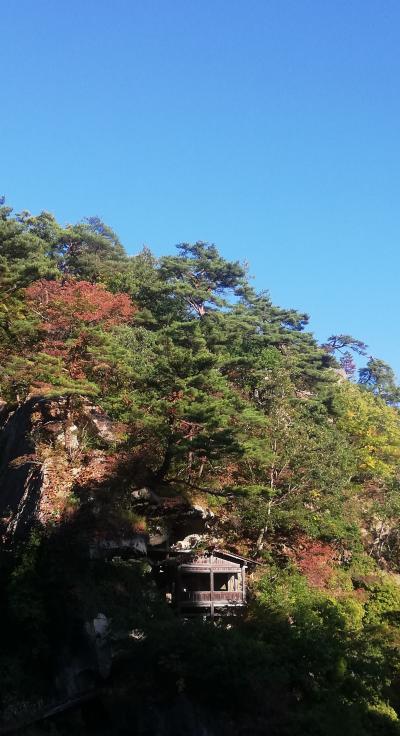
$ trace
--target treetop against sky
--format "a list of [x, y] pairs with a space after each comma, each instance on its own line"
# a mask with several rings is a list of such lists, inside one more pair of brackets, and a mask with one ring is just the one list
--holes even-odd
[[390, 0], [381, 9], [371, 0], [335, 4], [252, 1], [245, 6], [238, 2], [151, 2], [147, 3], [72, 1], [66, 5], [23, 1], [3, 7], [2, 22], [7, 31], [1, 43], [0, 58], [7, 86], [7, 101], [1, 113], [1, 191], [17, 211], [26, 208], [36, 213], [49, 208], [63, 224], [96, 214], [116, 229], [130, 254], [147, 243], [158, 256], [169, 253], [176, 242], [214, 241], [227, 259], [248, 260], [256, 288], [269, 288], [274, 302], [308, 312], [318, 339], [324, 342], [330, 334], [350, 333], [368, 344], [370, 353], [390, 363], [400, 373], [399, 343], [392, 328], [398, 311], [400, 150], [398, 144], [400, 58], [398, 54], [399, 4]]

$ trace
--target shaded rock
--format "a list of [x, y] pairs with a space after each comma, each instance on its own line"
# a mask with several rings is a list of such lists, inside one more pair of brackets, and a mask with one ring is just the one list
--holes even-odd
[[61, 438], [63, 442], [65, 440], [64, 429], [64, 424], [62, 421], [52, 420], [43, 424], [41, 428], [45, 436], [48, 435], [54, 442], [59, 443]]
[[147, 545], [148, 537], [144, 534], [137, 534], [127, 538], [104, 539], [93, 543], [90, 547], [89, 554], [92, 559], [100, 558], [106, 556], [111, 553], [133, 552], [139, 555], [147, 555]]
[[209, 520], [215, 518], [215, 514], [209, 509], [203, 507], [197, 504], [194, 504], [191, 509], [191, 513], [198, 515], [204, 520]]
[[217, 523], [218, 519], [212, 512], [198, 504], [191, 506], [186, 506], [182, 505], [175, 509], [175, 512], [170, 522], [171, 541], [175, 543], [189, 536], [202, 535], [209, 533], [212, 527]]
[[112, 649], [109, 637], [110, 625], [109, 619], [102, 613], [98, 613], [96, 617], [90, 622], [86, 623], [85, 628], [92, 642], [97, 662], [97, 670], [99, 675], [104, 679], [110, 674], [112, 659]]
[[31, 414], [40, 403], [35, 397], [29, 400], [8, 415], [0, 433], [0, 516], [1, 530], [4, 536], [4, 541], [8, 542], [15, 537], [24, 537], [29, 533], [39, 502], [43, 480], [42, 464], [37, 460], [35, 453], [35, 444], [31, 435], [32, 425]]
[[148, 502], [157, 505], [161, 504], [161, 500], [157, 494], [155, 494], [150, 488], [144, 487], [133, 491], [131, 495], [133, 499]]
[[151, 533], [150, 531], [148, 543], [149, 547], [168, 547], [170, 535], [169, 532], [165, 527], [157, 526]]

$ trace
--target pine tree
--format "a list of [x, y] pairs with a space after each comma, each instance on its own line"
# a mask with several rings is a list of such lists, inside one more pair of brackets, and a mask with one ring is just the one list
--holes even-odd
[[204, 316], [206, 311], [217, 306], [221, 307], [225, 305], [223, 295], [230, 291], [235, 295], [240, 295], [246, 285], [245, 274], [245, 268], [237, 262], [229, 262], [222, 258], [215, 246], [200, 242], [191, 245], [184, 243], [177, 246], [180, 252], [178, 256], [167, 256], [160, 259], [160, 270], [161, 278], [173, 286], [175, 296], [185, 302], [190, 312], [200, 317]]
[[63, 274], [73, 276], [92, 282], [105, 281], [123, 268], [127, 261], [126, 253], [117, 236], [112, 229], [107, 226], [97, 217], [90, 217], [75, 225], [69, 225], [60, 232], [57, 245], [56, 252], [60, 270]]
[[386, 363], [382, 360], [371, 357], [368, 362], [366, 367], [360, 369], [359, 374], [359, 384], [363, 387], [371, 391], [375, 395], [380, 397], [390, 405], [397, 405], [400, 401], [400, 388], [397, 384], [393, 369]]

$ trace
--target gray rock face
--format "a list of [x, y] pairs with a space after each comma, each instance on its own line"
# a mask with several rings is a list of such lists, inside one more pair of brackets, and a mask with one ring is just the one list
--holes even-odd
[[15, 538], [23, 538], [29, 531], [38, 506], [43, 479], [42, 467], [35, 455], [35, 443], [31, 435], [32, 425], [32, 414], [41, 401], [37, 399], [30, 399], [8, 415], [2, 426], [0, 434], [0, 529], [7, 544]]
[[37, 449], [36, 445], [38, 437], [64, 449], [71, 454], [79, 449], [78, 426], [72, 421], [67, 399], [61, 396], [55, 400], [40, 396], [32, 396], [9, 414], [3, 413], [3, 420], [0, 431], [0, 531], [6, 544], [11, 544], [15, 540], [24, 538], [28, 535], [35, 520], [39, 518], [38, 512], [45, 485], [45, 467], [36, 453]]
[[[113, 428], [113, 422], [98, 408], [85, 399], [79, 399], [74, 403], [67, 397], [50, 398], [38, 395], [30, 397], [13, 411], [7, 411], [7, 404], [0, 398], [0, 535], [7, 544], [11, 544], [14, 540], [26, 537], [35, 520], [43, 521], [38, 515], [39, 505], [45, 489], [45, 468], [35, 451], [38, 440], [65, 451], [71, 459], [80, 451], [80, 432], [89, 424], [97, 436], [104, 442], [110, 444], [116, 440], [116, 434]], [[151, 498], [151, 503], [156, 503], [155, 493]]]
[[106, 444], [111, 444], [115, 442], [117, 438], [114, 428], [114, 423], [100, 408], [86, 401], [82, 405], [81, 411], [86, 419], [89, 426], [96, 435]]
[[199, 544], [201, 542], [206, 540], [206, 536], [198, 534], [192, 534], [179, 541], [173, 546], [174, 549], [179, 550], [188, 550], [195, 549]]

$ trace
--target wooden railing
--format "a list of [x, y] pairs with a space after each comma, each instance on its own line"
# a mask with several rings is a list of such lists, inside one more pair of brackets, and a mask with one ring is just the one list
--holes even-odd
[[235, 603], [243, 601], [243, 595], [241, 591], [214, 591], [211, 595], [211, 591], [181, 591], [179, 597], [182, 602], [191, 602], [195, 603], [210, 602], [212, 601], [217, 602]]

